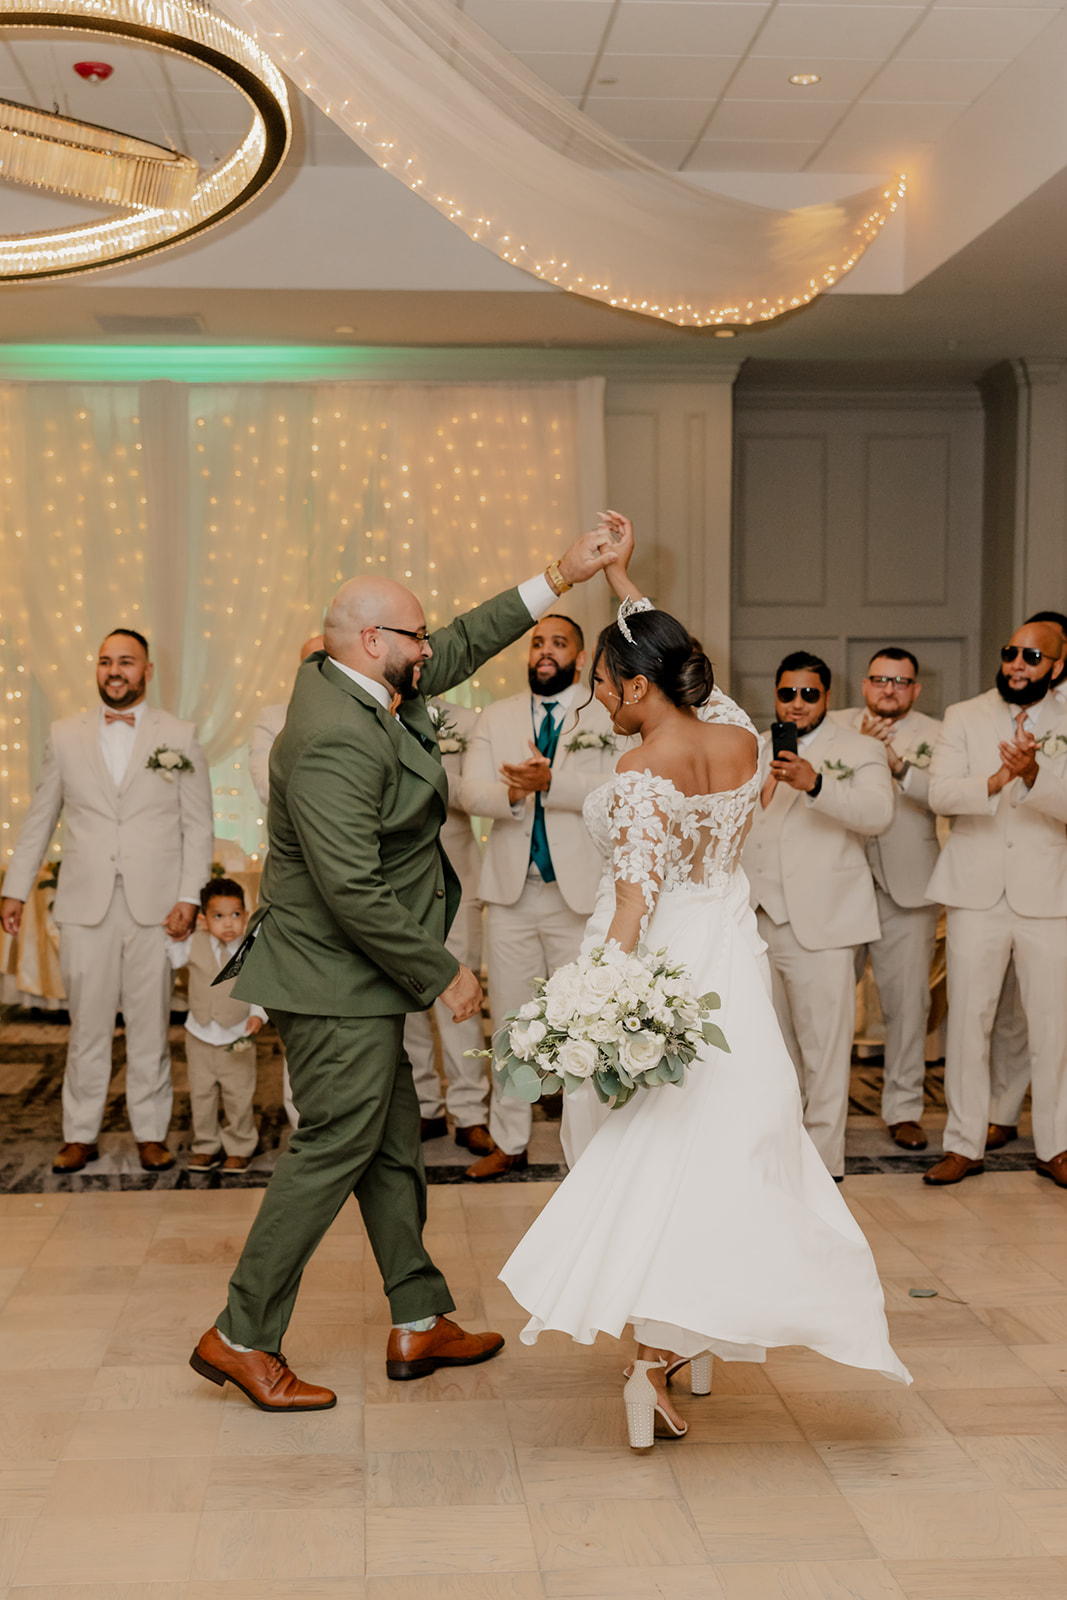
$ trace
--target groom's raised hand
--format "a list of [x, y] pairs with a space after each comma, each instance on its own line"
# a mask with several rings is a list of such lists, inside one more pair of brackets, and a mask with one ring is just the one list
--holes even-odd
[[605, 543], [605, 531], [601, 528], [582, 535], [559, 560], [559, 570], [567, 584], [576, 585], [586, 581], [618, 560], [618, 554], [611, 545]]
[[479, 980], [468, 967], [461, 965], [454, 979], [441, 994], [438, 998], [452, 1011], [454, 1023], [459, 1023], [480, 1013], [483, 999], [482, 989]]

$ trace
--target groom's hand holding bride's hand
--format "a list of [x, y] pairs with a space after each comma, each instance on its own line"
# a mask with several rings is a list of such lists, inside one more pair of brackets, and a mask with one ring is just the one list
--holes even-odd
[[483, 994], [480, 982], [472, 970], [465, 966], [461, 965], [455, 977], [438, 998], [452, 1011], [454, 1023], [459, 1023], [480, 1013], [483, 1000]]
[[585, 582], [597, 573], [614, 564], [619, 558], [613, 543], [605, 537], [605, 531], [602, 527], [580, 536], [558, 561], [559, 572], [566, 583], [572, 586]]

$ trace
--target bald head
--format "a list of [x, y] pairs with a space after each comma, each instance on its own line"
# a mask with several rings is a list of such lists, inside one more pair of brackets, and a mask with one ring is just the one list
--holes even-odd
[[433, 654], [429, 643], [410, 637], [426, 627], [422, 604], [410, 590], [391, 579], [362, 577], [345, 582], [330, 602], [324, 624], [324, 646], [332, 658], [399, 693], [403, 699], [416, 696], [422, 663]]

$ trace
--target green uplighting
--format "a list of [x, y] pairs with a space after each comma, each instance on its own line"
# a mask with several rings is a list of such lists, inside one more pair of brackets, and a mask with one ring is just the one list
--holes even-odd
[[136, 345], [0, 344], [0, 380], [135, 381], [168, 380], [186, 383], [262, 382], [367, 377], [367, 369], [413, 353], [370, 347], [315, 345], [271, 345], [241, 346], [213, 345]]

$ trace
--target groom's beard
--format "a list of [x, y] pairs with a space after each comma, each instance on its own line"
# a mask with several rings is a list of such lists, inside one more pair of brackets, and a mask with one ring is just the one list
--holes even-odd
[[1013, 689], [1002, 667], [997, 671], [996, 687], [1003, 700], [1011, 706], [1026, 707], [1036, 704], [1046, 696], [1052, 685], [1052, 677], [1053, 663], [1043, 677], [1029, 681], [1022, 689]]
[[413, 662], [400, 659], [387, 661], [383, 671], [385, 679], [390, 688], [400, 695], [402, 701], [409, 701], [418, 698], [419, 692], [415, 679], [415, 672], [422, 664], [421, 660]]
[[550, 698], [560, 694], [574, 683], [577, 672], [576, 663], [560, 667], [549, 677], [539, 677], [535, 667], [528, 667], [528, 680], [531, 693], [542, 698]]

